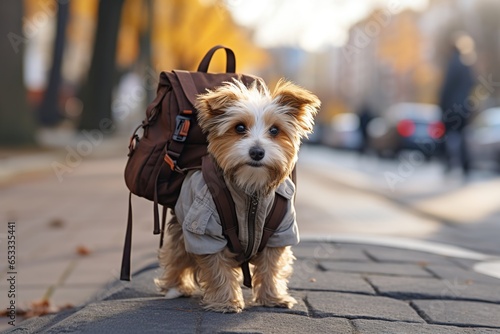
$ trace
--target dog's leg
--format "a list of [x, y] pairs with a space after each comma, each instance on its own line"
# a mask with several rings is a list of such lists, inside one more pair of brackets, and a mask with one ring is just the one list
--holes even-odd
[[294, 298], [289, 295], [287, 285], [288, 279], [291, 275], [293, 270], [292, 266], [294, 257], [290, 247], [282, 247], [274, 248], [266, 247], [263, 251], [256, 256], [252, 261], [255, 266], [253, 276], [253, 300], [256, 304], [271, 307], [277, 307], [292, 308], [297, 302]]
[[196, 274], [197, 280], [203, 291], [203, 303], [205, 309], [225, 313], [240, 313], [244, 307], [244, 301], [240, 285], [238, 280], [239, 276], [239, 269], [237, 261], [234, 259], [234, 255], [227, 248], [218, 253], [210, 255], [197, 255], [196, 260], [198, 267]]
[[160, 267], [164, 270], [163, 275], [159, 278], [155, 279], [155, 283], [162, 293], [166, 293], [165, 297], [171, 299], [183, 296], [190, 296], [196, 289], [196, 285], [193, 278], [195, 262], [193, 256], [185, 251], [185, 247], [181, 224], [178, 223], [175, 215], [168, 224], [167, 237], [163, 246], [159, 251], [159, 261]]

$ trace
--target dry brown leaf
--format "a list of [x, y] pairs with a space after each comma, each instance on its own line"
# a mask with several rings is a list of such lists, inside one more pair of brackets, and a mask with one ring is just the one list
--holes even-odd
[[91, 254], [91, 250], [88, 248], [84, 246], [81, 245], [76, 248], [76, 250], [77, 254], [82, 256], [86, 256], [90, 254]]
[[[47, 300], [36, 301], [32, 302], [27, 308], [16, 308], [16, 315], [20, 316], [24, 319], [60, 312], [60, 311], [73, 308], [74, 306], [70, 304], [67, 304], [63, 306], [54, 306]], [[8, 316], [7, 310], [0, 310], [0, 317], [4, 317]]]

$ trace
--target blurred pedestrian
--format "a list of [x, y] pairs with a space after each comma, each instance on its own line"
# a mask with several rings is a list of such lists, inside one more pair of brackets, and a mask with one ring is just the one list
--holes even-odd
[[445, 126], [445, 142], [444, 148], [445, 170], [449, 171], [455, 167], [459, 166], [462, 170], [464, 175], [468, 174], [470, 167], [470, 163], [464, 136], [464, 129], [473, 111], [466, 102], [475, 84], [471, 65], [475, 60], [474, 42], [470, 36], [460, 33], [455, 37], [451, 56], [449, 60], [440, 94], [440, 99], [439, 103], [443, 113], [442, 119]]
[[360, 124], [360, 128], [362, 143], [361, 142], [360, 152], [362, 153], [366, 153], [368, 149], [369, 141], [367, 129], [368, 128], [368, 124], [373, 118], [373, 114], [370, 107], [367, 103], [364, 103], [360, 109], [358, 113]]

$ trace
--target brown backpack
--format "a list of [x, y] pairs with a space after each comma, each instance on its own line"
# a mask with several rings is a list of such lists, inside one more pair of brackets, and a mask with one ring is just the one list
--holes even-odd
[[[128, 160], [125, 170], [125, 181], [130, 192], [127, 228], [121, 270], [121, 280], [130, 280], [130, 267], [132, 224], [131, 193], [153, 201], [154, 234], [161, 234], [160, 247], [162, 247], [167, 208], [174, 208], [187, 172], [194, 169], [202, 169], [202, 159], [207, 153], [207, 139], [197, 122], [195, 104], [197, 95], [220, 86], [225, 82], [237, 78], [247, 86], [260, 78], [249, 75], [235, 74], [236, 65], [234, 52], [227, 47], [216, 46], [209, 50], [202, 60], [196, 72], [177, 70], [160, 74], [156, 97], [146, 110], [146, 117], [135, 130], [130, 140]], [[214, 197], [221, 219], [225, 236], [228, 240], [228, 246], [237, 253], [241, 253], [237, 233], [234, 227], [235, 214], [227, 215], [219, 211], [232, 212], [234, 204], [227, 192], [217, 192]], [[227, 56], [226, 73], [207, 73], [210, 61], [214, 53], [220, 49], [224, 49]], [[267, 228], [274, 232], [283, 217], [276, 216], [272, 219], [276, 226]], [[215, 174], [212, 166], [204, 168], [204, 177], [207, 178], [206, 173]], [[162, 223], [161, 230], [158, 205], [163, 205]], [[224, 182], [219, 178], [214, 178], [213, 182]], [[220, 208], [219, 202], [229, 203]], [[216, 188], [226, 188], [223, 183]], [[142, 128], [142, 137], [137, 133]]]

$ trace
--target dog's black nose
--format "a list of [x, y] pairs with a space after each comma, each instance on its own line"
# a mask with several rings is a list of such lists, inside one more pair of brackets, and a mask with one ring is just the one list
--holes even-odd
[[264, 158], [265, 154], [265, 150], [259, 147], [255, 146], [251, 148], [250, 147], [249, 154], [250, 156], [253, 160], [258, 161], [262, 160]]

